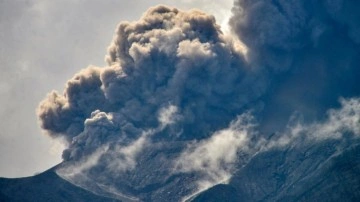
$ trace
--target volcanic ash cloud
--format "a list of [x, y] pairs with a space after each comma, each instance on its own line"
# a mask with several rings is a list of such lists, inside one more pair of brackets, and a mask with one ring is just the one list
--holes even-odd
[[[251, 102], [256, 103], [264, 89], [264, 84], [255, 70], [249, 69], [245, 63], [244, 56], [235, 40], [230, 40], [222, 33], [213, 16], [194, 10], [187, 12], [163, 6], [158, 6], [148, 10], [138, 22], [120, 22], [106, 57], [108, 67], [89, 67], [80, 71], [67, 83], [63, 95], [53, 91], [39, 106], [38, 113], [42, 127], [52, 137], [65, 139], [70, 146], [62, 153], [66, 164], [71, 164], [74, 173], [80, 173], [97, 178], [91, 174], [101, 169], [103, 177], [95, 180], [105, 183], [108, 177], [118, 176], [139, 192], [141, 184], [145, 184], [152, 180], [160, 183], [172, 173], [172, 166], [158, 168], [164, 177], [152, 176], [149, 181], [143, 182], [130, 176], [143, 176], [149, 168], [139, 166], [138, 159], [148, 160], [144, 153], [168, 152], [170, 156], [156, 157], [149, 165], [164, 161], [167, 158], [175, 158], [185, 146], [183, 141], [207, 138], [216, 131], [227, 127], [231, 121], [248, 108], [246, 105]], [[129, 170], [133, 171], [126, 176], [121, 173]], [[190, 194], [190, 187], [181, 194]], [[132, 194], [131, 189], [124, 192]]]

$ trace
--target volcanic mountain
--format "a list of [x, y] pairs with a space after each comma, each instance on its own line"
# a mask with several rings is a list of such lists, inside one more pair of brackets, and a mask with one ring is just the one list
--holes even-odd
[[235, 0], [230, 21], [230, 33], [223, 32], [213, 16], [198, 10], [185, 11], [161, 5], [150, 8], [137, 22], [120, 22], [109, 47], [105, 67], [90, 66], [81, 70], [67, 82], [63, 94], [53, 90], [40, 104], [37, 113], [42, 128], [49, 137], [62, 139], [68, 145], [63, 152], [61, 164], [41, 174], [28, 178], [0, 180], [0, 191], [3, 201], [158, 201], [360, 201], [360, 144], [360, 40], [359, 1], [328, 0], [312, 1], [304, 0], [274, 1], [248, 0]]

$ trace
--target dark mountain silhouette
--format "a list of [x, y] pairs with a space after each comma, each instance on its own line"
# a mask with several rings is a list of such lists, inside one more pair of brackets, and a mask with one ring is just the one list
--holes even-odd
[[237, 172], [228, 185], [219, 185], [209, 189], [195, 197], [192, 201], [202, 202], [209, 201], [305, 201], [360, 201], [360, 145], [350, 146], [346, 151], [339, 155], [328, 158], [326, 154], [337, 148], [334, 142], [328, 142], [320, 146], [303, 150], [275, 150], [271, 152], [263, 153], [256, 156], [242, 169]]
[[[334, 140], [299, 149], [290, 148], [276, 149], [268, 152], [260, 153], [252, 158], [247, 165], [239, 169], [230, 180], [228, 184], [218, 184], [192, 197], [188, 201], [200, 202], [221, 201], [324, 201], [360, 201], [360, 144], [353, 143], [346, 150], [339, 154], [336, 153], [336, 148], [339, 142]], [[98, 195], [74, 185], [58, 176], [55, 171], [57, 167], [55, 167], [33, 177], [10, 179], [4, 178], [0, 178], [0, 201], [106, 201], [119, 201], [121, 200]], [[172, 191], [175, 193], [183, 187], [177, 187]], [[156, 188], [161, 190], [161, 187]]]
[[76, 186], [59, 177], [55, 171], [57, 166], [56, 166], [40, 174], [31, 177], [8, 179], [10, 178], [0, 178], [0, 201], [36, 201], [40, 202], [51, 201], [70, 201], [105, 202], [114, 202], [119, 200], [109, 198], [100, 196]]

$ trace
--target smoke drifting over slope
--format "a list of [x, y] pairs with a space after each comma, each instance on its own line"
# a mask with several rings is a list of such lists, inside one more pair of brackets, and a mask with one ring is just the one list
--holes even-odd
[[[338, 101], [340, 97], [355, 97], [360, 95], [360, 88], [356, 81], [360, 76], [359, 63], [360, 51], [358, 34], [360, 27], [357, 14], [345, 14], [345, 10], [352, 13], [357, 4], [341, 1], [258, 1], [237, 0], [234, 5], [233, 15], [230, 22], [234, 36], [225, 35], [212, 16], [196, 10], [186, 12], [164, 6], [151, 7], [138, 22], [120, 22], [108, 51], [106, 67], [87, 67], [68, 81], [63, 95], [53, 91], [39, 106], [38, 113], [42, 126], [51, 137], [63, 137], [69, 145], [63, 154], [63, 168], [58, 170], [60, 175], [85, 188], [104, 187], [113, 191], [100, 190], [119, 197], [132, 196], [127, 200], [135, 200], [135, 196], [141, 200], [159, 201], [168, 199], [179, 200], [201, 189], [230, 179], [234, 171], [244, 165], [256, 154], [304, 140], [315, 139], [319, 141], [330, 138], [342, 138], [344, 134], [353, 134], [352, 139], [359, 136], [359, 98], [343, 99], [339, 110], [330, 110], [327, 118], [325, 112], [332, 108], [339, 108]], [[305, 120], [300, 124], [299, 118], [291, 119], [296, 111]], [[181, 185], [188, 184], [175, 194], [170, 193]], [[241, 40], [247, 47], [242, 49]], [[268, 133], [276, 133], [273, 137]]]

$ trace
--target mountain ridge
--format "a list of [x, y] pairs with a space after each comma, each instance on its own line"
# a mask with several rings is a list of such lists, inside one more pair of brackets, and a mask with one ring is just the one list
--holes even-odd
[[62, 164], [59, 164], [37, 175], [28, 177], [18, 178], [0, 178], [0, 201], [36, 201], [40, 202], [44, 201], [81, 201], [98, 202], [102, 201], [107, 202], [117, 202], [121, 200], [119, 200], [97, 195], [87, 190], [81, 188], [63, 179], [56, 174], [56, 169]]
[[[315, 144], [305, 148], [295, 149], [283, 148], [257, 154], [242, 168], [237, 171], [230, 180], [228, 184], [219, 184], [199, 193], [187, 200], [196, 202], [207, 201], [324, 201], [356, 201], [360, 199], [360, 145], [358, 141], [354, 142], [341, 152], [337, 153], [336, 148], [338, 141], [328, 141], [319, 145]], [[119, 199], [103, 196], [75, 185], [64, 179], [59, 176], [55, 170], [61, 166], [60, 164], [40, 174], [30, 177], [10, 179], [6, 178], [0, 178], [0, 201], [90, 201], [94, 202], [101, 201], [110, 202], [121, 201]], [[171, 190], [175, 193], [178, 190]], [[162, 190], [159, 186], [157, 189]], [[140, 200], [145, 198], [140, 197]]]

